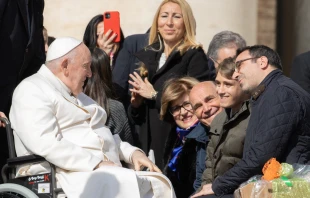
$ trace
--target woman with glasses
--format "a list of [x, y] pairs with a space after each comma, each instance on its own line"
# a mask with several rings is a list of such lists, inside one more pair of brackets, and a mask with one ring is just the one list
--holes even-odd
[[173, 127], [171, 131], [169, 132], [165, 147], [164, 156], [164, 164], [165, 164], [163, 172], [169, 178], [173, 185], [177, 198], [188, 198], [201, 184], [201, 176], [205, 166], [205, 160], [206, 154], [205, 150], [207, 138], [203, 125], [199, 123], [198, 119], [194, 114], [189, 99], [189, 93], [193, 86], [200, 82], [194, 78], [190, 77], [185, 77], [181, 78], [177, 78], [171, 79], [165, 83], [162, 96], [161, 102], [160, 119], [171, 123]]

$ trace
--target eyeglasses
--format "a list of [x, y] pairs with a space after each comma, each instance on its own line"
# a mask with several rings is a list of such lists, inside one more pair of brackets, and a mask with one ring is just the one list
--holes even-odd
[[241, 60], [235, 62], [235, 71], [238, 72], [240, 71], [240, 69], [242, 62], [249, 60], [258, 59], [257, 57], [253, 57], [255, 58], [252, 57], [250, 58], [249, 58]]
[[178, 116], [180, 114], [181, 110], [181, 108], [183, 108], [187, 111], [192, 111], [192, 105], [188, 102], [184, 102], [181, 106], [177, 106], [171, 107], [169, 108], [169, 112], [174, 116]]
[[219, 66], [219, 64], [215, 59], [210, 56], [209, 57], [213, 62], [218, 64]]

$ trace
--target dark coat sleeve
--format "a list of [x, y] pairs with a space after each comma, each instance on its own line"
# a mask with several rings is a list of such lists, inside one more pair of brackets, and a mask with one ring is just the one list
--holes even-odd
[[145, 103], [141, 103], [143, 104], [139, 106], [141, 107], [136, 108], [134, 107], [130, 104], [128, 108], [128, 116], [130, 123], [137, 125], [141, 125], [146, 122], [146, 107]]
[[[289, 89], [282, 86], [275, 90], [274, 94], [269, 93], [270, 96], [262, 99], [259, 110], [255, 112], [259, 114], [258, 120], [250, 120], [249, 127], [248, 129], [252, 129], [255, 131], [247, 131], [245, 142], [246, 146], [244, 151], [242, 160], [240, 161], [232, 168], [223, 175], [217, 178], [212, 184], [212, 188], [216, 195], [229, 194], [239, 187], [240, 184], [246, 181], [251, 177], [255, 175], [262, 174], [262, 167], [272, 157], [279, 159], [281, 159], [287, 148], [291, 136], [297, 128], [297, 125], [303, 112], [299, 100], [292, 90]], [[254, 121], [255, 125], [250, 126]]]
[[292, 67], [291, 70], [291, 79], [301, 86], [304, 89], [309, 93], [310, 93], [310, 51], [305, 53], [295, 57], [295, 58], [293, 61]]
[[194, 189], [197, 190], [201, 187], [202, 181], [202, 176], [206, 167], [204, 161], [205, 163], [206, 157], [206, 145], [202, 143], [198, 143], [197, 148], [197, 152], [196, 169], [196, 177], [195, 181], [193, 185]]
[[147, 44], [147, 40], [148, 36], [147, 34], [138, 34], [136, 35], [132, 35], [127, 37], [124, 41], [122, 49], [121, 49], [116, 58], [115, 66], [114, 67], [112, 72], [113, 78], [113, 82], [117, 85], [116, 87], [117, 93], [123, 103], [127, 103], [128, 97], [129, 82], [128, 84], [129, 76], [129, 74], [139, 67], [138, 61], [134, 54], [135, 53], [140, 50]]
[[188, 65], [188, 76], [194, 77], [200, 81], [214, 80], [214, 70], [215, 68], [211, 66], [209, 68], [208, 59], [202, 48], [198, 48], [197, 50], [189, 60]]
[[0, 26], [1, 28], [1, 24], [5, 8], [6, 8], [8, 1], [9, 0], [1, 0], [0, 3]]

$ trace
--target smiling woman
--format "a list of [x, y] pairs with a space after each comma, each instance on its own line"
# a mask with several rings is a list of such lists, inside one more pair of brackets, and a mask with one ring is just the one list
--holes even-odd
[[203, 126], [198, 121], [197, 117], [194, 115], [192, 107], [189, 101], [189, 93], [193, 86], [200, 82], [194, 78], [190, 77], [185, 77], [181, 78], [176, 78], [168, 80], [165, 84], [161, 101], [162, 103], [160, 114], [160, 118], [174, 124], [168, 136], [165, 147], [164, 160], [165, 167], [163, 171], [171, 181], [178, 198], [189, 197], [194, 192], [194, 188], [199, 187], [201, 183], [200, 180], [202, 172], [205, 166], [205, 159], [206, 153], [204, 148], [206, 147], [206, 133]]
[[159, 113], [161, 106], [161, 102], [162, 90], [164, 82], [174, 77], [190, 76], [200, 80], [212, 80], [213, 72], [214, 68], [210, 69], [208, 65], [208, 59], [203, 50], [196, 40], [195, 36], [196, 24], [192, 11], [186, 0], [164, 0], [159, 7], [154, 17], [149, 36], [149, 45], [134, 55], [141, 61], [141, 67], [139, 68], [140, 76], [138, 73], [130, 74], [131, 80], [128, 82], [133, 86], [130, 90], [132, 94], [131, 103], [129, 110], [129, 115], [135, 124], [138, 125], [139, 135], [139, 145], [147, 154], [151, 149], [154, 150], [156, 165], [162, 169], [163, 167], [163, 149], [165, 145], [165, 141], [170, 131], [171, 127], [169, 123], [159, 120]]

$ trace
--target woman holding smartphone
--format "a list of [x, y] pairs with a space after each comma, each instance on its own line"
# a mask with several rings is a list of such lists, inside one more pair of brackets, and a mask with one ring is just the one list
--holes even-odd
[[203, 50], [196, 40], [195, 36], [196, 28], [195, 18], [189, 5], [185, 0], [164, 0], [159, 7], [154, 18], [149, 37], [149, 45], [142, 50], [136, 53], [136, 57], [141, 61], [140, 75], [136, 72], [130, 75], [131, 80], [128, 82], [134, 87], [130, 90], [132, 94], [131, 100], [131, 104], [129, 108], [129, 116], [138, 127], [139, 133], [140, 146], [147, 154], [150, 150], [154, 150], [156, 165], [163, 170], [163, 150], [166, 139], [171, 129], [171, 125], [159, 119], [159, 113], [161, 106], [161, 101], [162, 89], [164, 82], [173, 77], [188, 75], [196, 78], [201, 81], [208, 80], [213, 80], [210, 74], [215, 73], [208, 68], [208, 59]]
[[[99, 48], [103, 50], [110, 58], [110, 64], [111, 68], [113, 68], [118, 52], [122, 47], [122, 45], [124, 40], [124, 36], [122, 31], [120, 28], [120, 35], [118, 35], [111, 30], [110, 29], [105, 31], [104, 30], [104, 15], [100, 14], [92, 18], [88, 24], [84, 33], [83, 41], [84, 43], [90, 50], [91, 51], [95, 48]], [[119, 36], [120, 36], [120, 42], [114, 42], [114, 39]]]

